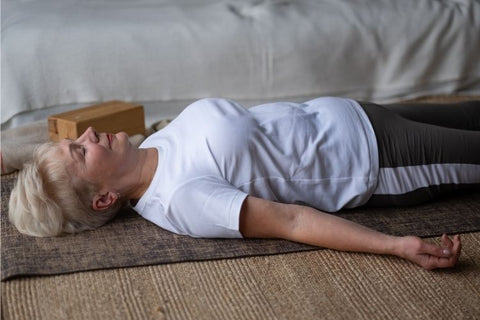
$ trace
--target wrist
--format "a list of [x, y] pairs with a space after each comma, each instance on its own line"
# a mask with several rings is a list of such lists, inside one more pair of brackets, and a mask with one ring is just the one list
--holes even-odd
[[389, 236], [389, 240], [385, 242], [385, 252], [383, 253], [390, 255], [398, 256], [402, 257], [403, 255], [403, 241], [404, 237], [394, 236]]

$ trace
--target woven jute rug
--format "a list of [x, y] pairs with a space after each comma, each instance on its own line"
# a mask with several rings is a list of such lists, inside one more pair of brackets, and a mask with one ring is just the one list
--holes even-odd
[[[178, 262], [275, 254], [318, 249], [313, 247], [287, 241], [275, 240], [208, 239], [195, 239], [170, 233], [148, 222], [131, 210], [127, 210], [107, 225], [96, 230], [62, 237], [38, 238], [21, 235], [8, 221], [8, 199], [17, 174], [2, 177], [1, 188], [1, 242], [1, 270], [2, 280], [17, 276], [28, 275], [49, 275], [108, 268], [139, 266]], [[443, 200], [411, 208], [361, 209], [342, 211], [338, 215], [383, 232], [398, 235], [434, 236], [444, 233], [460, 233], [480, 230], [480, 192], [451, 196]]]
[[81, 272], [64, 275], [16, 278], [2, 283], [2, 319], [88, 320], [133, 319], [223, 320], [238, 319], [300, 320], [319, 319], [365, 320], [387, 319], [424, 320], [480, 319], [480, 233], [462, 234], [463, 251], [456, 269], [436, 271], [426, 271], [406, 261], [393, 257], [320, 250], [279, 255], [203, 261]]

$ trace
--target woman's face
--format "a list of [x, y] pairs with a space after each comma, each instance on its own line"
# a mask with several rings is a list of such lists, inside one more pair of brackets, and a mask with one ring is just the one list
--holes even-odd
[[121, 132], [116, 134], [104, 133], [98, 133], [90, 126], [77, 140], [70, 140], [66, 139], [60, 142], [60, 146], [65, 156], [66, 165], [68, 170], [77, 177], [92, 183], [100, 188], [113, 186], [117, 183], [119, 179], [135, 167], [136, 159], [135, 154], [136, 148], [131, 145], [128, 139], [128, 134]]

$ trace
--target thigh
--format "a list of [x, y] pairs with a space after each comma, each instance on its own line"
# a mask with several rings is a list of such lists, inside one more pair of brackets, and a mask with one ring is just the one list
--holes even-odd
[[407, 119], [419, 122], [452, 128], [467, 130], [480, 130], [480, 100], [476, 101], [469, 101], [454, 103], [416, 103], [390, 104], [384, 105], [384, 107]]
[[480, 132], [447, 128], [406, 119], [383, 107], [372, 104], [362, 104], [373, 126], [377, 140], [380, 166], [377, 188], [369, 202], [370, 205], [408, 205], [420, 203], [432, 199], [448, 192], [466, 187], [478, 186], [480, 182]]

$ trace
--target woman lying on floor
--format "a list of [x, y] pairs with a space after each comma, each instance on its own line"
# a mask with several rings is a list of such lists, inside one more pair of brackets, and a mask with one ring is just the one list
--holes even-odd
[[442, 245], [434, 245], [414, 236], [400, 237], [383, 234], [327, 213], [360, 206], [395, 206], [412, 205], [436, 198], [453, 190], [480, 185], [480, 101], [448, 105], [391, 105], [384, 107], [369, 103], [361, 103], [348, 99], [325, 97], [299, 104], [289, 103], [271, 103], [247, 109], [232, 101], [221, 99], [204, 99], [191, 104], [169, 126], [147, 138], [139, 148], [132, 147], [125, 133], [112, 134], [98, 133], [91, 127], [78, 139], [45, 144], [36, 151], [33, 163], [25, 165], [10, 198], [10, 219], [20, 232], [36, 236], [52, 236], [96, 228], [106, 223], [124, 206], [130, 205], [146, 219], [169, 231], [194, 237], [211, 237], [280, 238], [340, 250], [396, 255], [429, 269], [455, 266], [460, 254], [461, 244], [459, 237], [442, 236]]

